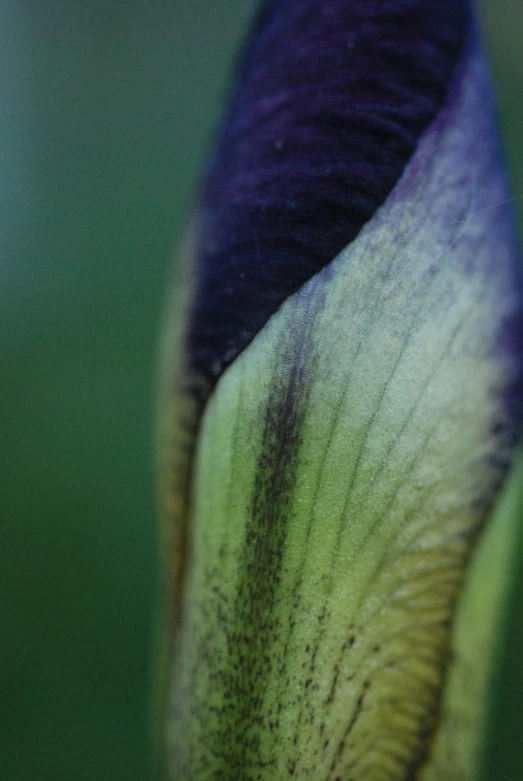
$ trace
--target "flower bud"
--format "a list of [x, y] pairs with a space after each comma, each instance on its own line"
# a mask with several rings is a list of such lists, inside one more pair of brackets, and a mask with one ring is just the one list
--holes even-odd
[[[467, 613], [467, 579], [512, 456], [520, 419], [522, 283], [489, 79], [467, 0], [272, 0], [263, 5], [242, 58], [227, 111], [202, 186], [200, 202], [169, 308], [170, 323], [164, 349], [159, 454], [165, 573], [164, 734], [168, 777], [180, 781], [280, 781], [285, 778], [325, 781], [476, 779], [491, 650], [488, 640], [496, 628], [497, 603], [485, 611], [480, 643]], [[475, 580], [497, 579], [504, 560], [493, 564], [486, 551]]]

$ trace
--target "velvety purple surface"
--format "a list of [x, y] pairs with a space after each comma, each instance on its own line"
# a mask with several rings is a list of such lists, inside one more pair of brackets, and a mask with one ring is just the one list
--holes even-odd
[[212, 385], [222, 370], [252, 338], [287, 297], [336, 256], [354, 237], [392, 190], [413, 153], [422, 132], [437, 115], [446, 97], [469, 24], [469, 0], [270, 0], [263, 5], [242, 58], [229, 105], [211, 160], [202, 192], [201, 226], [197, 291], [188, 336], [188, 357], [196, 372]]

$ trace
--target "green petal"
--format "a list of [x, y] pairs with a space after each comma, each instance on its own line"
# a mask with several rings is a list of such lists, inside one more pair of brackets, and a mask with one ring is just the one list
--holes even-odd
[[505, 610], [507, 593], [515, 570], [520, 510], [523, 496], [523, 461], [520, 454], [519, 461], [474, 553], [457, 607], [451, 644], [452, 657], [449, 666], [440, 714], [440, 723], [431, 748], [430, 760], [420, 773], [420, 781], [438, 781], [442, 779], [478, 779], [484, 751], [484, 741], [488, 725], [489, 701], [492, 697], [494, 677], [502, 645], [506, 620]]

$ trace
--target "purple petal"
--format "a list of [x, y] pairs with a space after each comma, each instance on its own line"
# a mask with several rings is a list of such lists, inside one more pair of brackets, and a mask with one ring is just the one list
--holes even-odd
[[189, 333], [189, 354], [192, 367], [211, 384], [285, 300], [349, 244], [393, 189], [414, 151], [422, 132], [434, 120], [445, 101], [470, 20], [468, 0], [376, 0], [364, 2], [351, 0], [273, 0], [263, 5], [241, 64], [204, 187], [199, 252], [198, 284]]

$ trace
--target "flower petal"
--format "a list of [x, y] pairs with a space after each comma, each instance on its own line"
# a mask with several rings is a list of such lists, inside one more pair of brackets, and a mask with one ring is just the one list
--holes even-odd
[[211, 384], [288, 296], [331, 261], [355, 236], [391, 192], [415, 149], [420, 136], [442, 107], [470, 24], [468, 0], [369, 0], [357, 2], [345, 0], [272, 0], [264, 4], [242, 62], [204, 186], [198, 253], [198, 279], [188, 338], [191, 366]]
[[521, 283], [515, 259], [515, 244], [489, 98], [490, 87], [476, 39], [472, 35], [445, 108], [424, 135], [396, 188], [351, 244], [287, 300], [222, 376], [204, 412], [196, 455], [191, 510], [191, 546], [171, 702], [171, 770], [174, 778], [272, 779], [409, 779], [427, 762], [452, 647], [451, 623], [471, 550], [506, 470], [517, 429], [513, 403], [521, 376]]
[[[473, 548], [509, 465], [521, 417], [523, 291], [489, 84], [474, 28], [464, 34], [468, 5], [423, 3], [272, 2], [263, 10], [211, 169], [189, 256], [198, 258], [197, 274], [175, 292], [182, 297], [166, 346], [160, 440], [160, 479], [165, 533], [168, 684], [169, 772], [173, 778], [278, 780], [287, 777], [315, 780], [437, 778], [459, 682], [448, 666], [453, 652], [473, 659], [477, 676], [487, 669], [490, 650], [474, 649], [459, 631], [471, 601], [453, 631], [456, 609]], [[342, 56], [348, 98], [339, 114], [352, 136], [347, 144], [318, 96], [320, 76], [342, 88], [325, 69], [339, 47], [324, 45], [323, 30], [334, 36], [359, 14], [364, 20], [351, 67]], [[464, 760], [445, 769], [445, 778], [476, 778], [478, 734], [469, 736]], [[379, 69], [365, 69], [389, 58], [400, 66], [396, 82], [385, 68], [384, 89], [402, 99], [395, 104], [381, 100]], [[485, 706], [485, 687], [472, 687], [465, 712], [469, 723], [480, 723]], [[322, 44], [308, 71], [299, 43], [317, 35]], [[288, 160], [271, 135], [281, 121], [289, 132]], [[377, 130], [395, 106], [398, 113], [381, 138]], [[277, 104], [278, 84], [292, 96], [298, 101]], [[493, 633], [495, 610], [486, 612], [485, 636]], [[297, 33], [294, 53], [286, 43], [286, 28]], [[488, 554], [478, 570], [490, 575]]]

